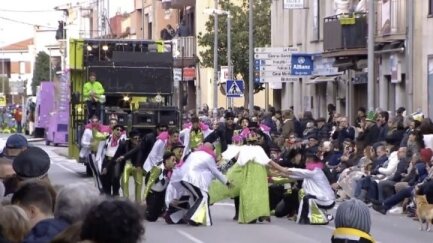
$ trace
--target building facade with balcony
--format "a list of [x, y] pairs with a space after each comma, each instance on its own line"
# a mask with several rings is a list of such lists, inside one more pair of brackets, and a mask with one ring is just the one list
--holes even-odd
[[[326, 42], [327, 34], [329, 23], [324, 21], [324, 17], [333, 15], [333, 1], [307, 0], [303, 1], [303, 8], [295, 9], [285, 8], [284, 0], [274, 0], [272, 4], [271, 14], [272, 22], [271, 38], [273, 47], [292, 47], [296, 48], [301, 52], [314, 54], [315, 67], [316, 71], [312, 76], [300, 78], [298, 82], [282, 83], [282, 90], [274, 90], [275, 93], [282, 93], [274, 97], [281, 97], [280, 101], [274, 100], [275, 103], [279, 102], [282, 110], [286, 110], [293, 106], [296, 115], [306, 111], [312, 111], [315, 117], [327, 117], [327, 104], [331, 103], [337, 105], [337, 112], [346, 113], [347, 86], [347, 75], [344, 71], [348, 67], [339, 63], [337, 68], [335, 67], [336, 57], [354, 54], [355, 55], [366, 55], [365, 45], [354, 53], [344, 51], [345, 46], [339, 38], [343, 38], [342, 30], [335, 27], [334, 37], [332, 43]], [[328, 45], [328, 52], [323, 53], [325, 45]], [[331, 44], [335, 44], [332, 48]]]
[[413, 77], [414, 83], [413, 90], [413, 94], [414, 102], [413, 100], [414, 111], [419, 109], [428, 117], [433, 118], [433, 42], [432, 44], [433, 37], [433, 0], [428, 0], [424, 1], [413, 1], [416, 2], [414, 9], [414, 40], [413, 47], [414, 45], [413, 56]]
[[[375, 24], [374, 107], [367, 107], [368, 88], [367, 83], [367, 47], [368, 29], [367, 6], [353, 6], [346, 11], [335, 9], [334, 1], [304, 0], [304, 9], [284, 9], [283, 0], [277, 0], [273, 2], [272, 15], [272, 45], [276, 47], [297, 47], [299, 51], [313, 53], [321, 53], [320, 58], [325, 59], [325, 63], [321, 60], [316, 74], [308, 78], [304, 78], [294, 83], [283, 84], [281, 105], [283, 109], [293, 105], [296, 112], [311, 110], [316, 117], [326, 115], [326, 103], [332, 103], [337, 105], [337, 112], [345, 114], [352, 118], [360, 106], [370, 109], [378, 107], [390, 111], [392, 116], [398, 107], [403, 106], [407, 108], [409, 112], [420, 111], [433, 117], [433, 89], [433, 46], [431, 42], [433, 35], [433, 1], [383, 0], [375, 0]], [[319, 70], [325, 67], [332, 68], [324, 73]], [[409, 20], [412, 8], [413, 22]], [[337, 68], [334, 73], [328, 71], [333, 68]], [[414, 45], [410, 46], [409, 38]], [[413, 6], [409, 5], [411, 1]]]
[[[162, 5], [164, 9], [179, 9], [179, 20], [184, 19], [190, 32], [190, 36], [184, 37], [177, 37], [173, 39], [175, 48], [175, 63], [180, 67], [188, 68], [187, 72], [190, 73], [193, 67], [195, 70], [195, 78], [186, 80], [183, 83], [184, 92], [188, 94], [186, 99], [187, 101], [186, 110], [192, 110], [200, 108], [206, 103], [209, 107], [213, 107], [214, 87], [213, 89], [214, 76], [214, 72], [213, 68], [204, 68], [198, 61], [200, 58], [200, 53], [203, 49], [203, 47], [198, 46], [196, 38], [200, 32], [206, 32], [206, 22], [214, 17], [204, 13], [204, 9], [215, 8], [214, 0], [162, 0]], [[225, 95], [221, 90], [225, 84], [221, 74], [219, 80], [215, 81], [219, 83], [218, 92], [218, 102], [217, 107], [228, 107], [229, 102]], [[254, 95], [254, 104], [261, 107], [265, 107], [265, 92], [263, 91]], [[244, 106], [244, 98], [234, 98], [232, 104], [236, 107]], [[232, 3], [241, 3], [241, 0], [233, 0]], [[228, 65], [225, 63], [219, 63], [219, 67]], [[219, 55], [226, 55], [226, 53], [219, 53]], [[272, 100], [272, 92], [269, 99]]]

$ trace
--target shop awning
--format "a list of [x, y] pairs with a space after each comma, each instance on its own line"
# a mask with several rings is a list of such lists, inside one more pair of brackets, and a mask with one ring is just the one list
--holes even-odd
[[339, 76], [340, 75], [336, 75], [332, 76], [319, 76], [313, 79], [309, 79], [311, 80], [305, 83], [307, 84], [315, 84], [328, 82], [332, 82], [336, 81], [336, 80]]

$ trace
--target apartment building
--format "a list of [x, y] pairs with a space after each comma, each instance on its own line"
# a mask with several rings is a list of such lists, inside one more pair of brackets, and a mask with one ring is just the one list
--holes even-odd
[[[214, 80], [214, 73], [213, 68], [205, 68], [199, 64], [201, 46], [200, 48], [197, 44], [197, 39], [198, 33], [206, 31], [205, 24], [211, 16], [204, 13], [204, 9], [216, 7], [213, 0], [134, 0], [135, 10], [122, 20], [122, 24], [121, 31], [130, 33], [127, 38], [140, 38], [157, 40], [161, 39], [161, 31], [169, 24], [176, 30], [183, 20], [189, 32], [189, 36], [178, 36], [173, 39], [174, 57], [175, 67], [184, 71], [175, 73], [175, 85], [179, 79], [179, 91], [186, 110], [194, 110], [201, 107], [204, 103], [212, 107], [214, 92], [213, 84]], [[219, 78], [218, 94], [218, 107], [227, 107], [228, 102], [223, 91], [225, 83]], [[255, 104], [264, 107], [265, 93], [261, 92], [255, 95]], [[243, 98], [234, 99], [233, 106], [243, 106], [244, 102]], [[228, 64], [220, 63], [219, 66], [225, 66]], [[223, 56], [227, 53], [219, 53]], [[234, 3], [239, 0], [233, 0]]]
[[296, 112], [311, 110], [315, 116], [327, 116], [326, 105], [330, 103], [335, 104], [339, 112], [353, 117], [360, 106], [370, 109], [379, 107], [394, 113], [398, 107], [405, 106], [410, 113], [419, 110], [426, 114], [433, 115], [433, 104], [429, 94], [433, 94], [433, 81], [428, 82], [432, 77], [433, 69], [432, 52], [433, 47], [431, 43], [433, 23], [432, 14], [433, 1], [391, 0], [375, 0], [375, 42], [374, 51], [375, 55], [374, 76], [374, 107], [367, 107], [368, 88], [367, 43], [368, 32], [367, 1], [353, 1], [350, 7], [344, 6], [348, 1], [303, 0], [304, 7], [299, 9], [285, 9], [283, 4], [291, 1], [281, 0], [274, 0], [272, 11], [272, 45], [278, 47], [296, 47], [301, 51], [315, 54], [315, 72], [313, 76], [303, 78], [298, 82], [284, 84], [281, 93], [282, 98], [281, 104], [284, 109], [293, 105]]
[[61, 48], [55, 39], [54, 32], [41, 28], [35, 28], [30, 38], [8, 45], [0, 47], [0, 75], [7, 77], [9, 80], [9, 87], [6, 87], [8, 102], [21, 103], [21, 95], [31, 95], [31, 84], [33, 76], [34, 64], [35, 59], [39, 51], [43, 51], [50, 56], [50, 64], [54, 73], [56, 70], [60, 70], [63, 68]]

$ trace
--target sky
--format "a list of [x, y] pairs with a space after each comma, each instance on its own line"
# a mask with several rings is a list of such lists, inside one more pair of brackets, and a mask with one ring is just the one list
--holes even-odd
[[[95, 2], [98, 0], [0, 0], [0, 46], [3, 46], [23, 40], [31, 38], [33, 34], [33, 25], [39, 25], [56, 29], [58, 25], [57, 21], [62, 19], [63, 12], [53, 10], [55, 6], [61, 6], [68, 3], [84, 3]], [[134, 0], [104, 0], [109, 2], [110, 10], [109, 12], [112, 17], [118, 9], [122, 12], [129, 12], [133, 10], [133, 4]]]

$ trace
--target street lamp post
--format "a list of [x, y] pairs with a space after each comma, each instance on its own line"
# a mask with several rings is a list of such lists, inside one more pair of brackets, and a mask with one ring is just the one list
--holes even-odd
[[[228, 78], [229, 80], [233, 80], [233, 69], [231, 55], [232, 55], [231, 44], [231, 19], [232, 17], [228, 11], [227, 14], [227, 55], [228, 73]], [[229, 98], [228, 107], [232, 107], [233, 105], [233, 99], [231, 98]]]
[[249, 0], [249, 94], [249, 102], [248, 107], [250, 114], [252, 114], [254, 106], [254, 85], [253, 60], [254, 56], [253, 55], [254, 46], [253, 31], [254, 22], [253, 21], [254, 0]]
[[[231, 40], [232, 42], [231, 35], [231, 25], [232, 27], [231, 20], [232, 16], [229, 11], [227, 11], [219, 9], [207, 9], [203, 11], [205, 12], [203, 13], [211, 15], [210, 14], [214, 15], [214, 17], [220, 15], [227, 15], [227, 55], [228, 75], [228, 80], [232, 80], [233, 78], [233, 74], [232, 57], [231, 59], [232, 54], [231, 45], [232, 45]], [[214, 41], [214, 70], [217, 70], [217, 64], [215, 67], [215, 63], [217, 62], [217, 55], [215, 55], [216, 45]], [[214, 99], [216, 99], [217, 95], [217, 90], [218, 86], [214, 87], [215, 94]], [[232, 98], [229, 98], [229, 102], [228, 106], [232, 106], [231, 105]], [[217, 36], [217, 32], [215, 31], [215, 32]], [[217, 71], [216, 74], [217, 76]], [[218, 107], [213, 107], [216, 108]]]
[[[218, 82], [217, 84], [218, 78], [218, 49], [217, 51], [218, 45], [218, 15], [215, 10], [214, 13], [214, 71], [213, 90], [213, 107], [215, 112], [218, 108]], [[218, 0], [215, 0], [215, 9], [218, 9]]]

